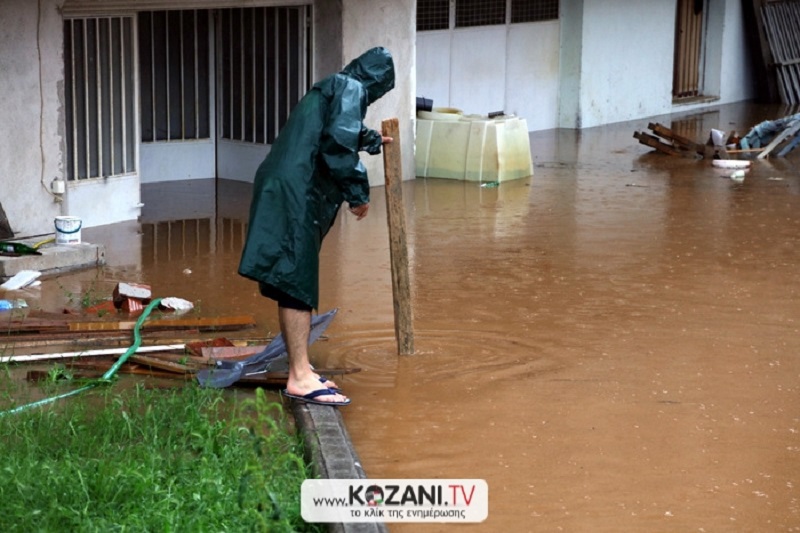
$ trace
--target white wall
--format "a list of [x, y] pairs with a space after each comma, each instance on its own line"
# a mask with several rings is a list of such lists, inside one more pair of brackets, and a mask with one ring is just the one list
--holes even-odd
[[[672, 73], [674, 58], [674, 33], [676, 0], [656, 2], [640, 2], [633, 0], [587, 0], [583, 2], [579, 91], [580, 95], [575, 118], [578, 127], [590, 127], [679, 111], [695, 110], [755, 98], [757, 94], [750, 64], [751, 51], [746, 47], [745, 30], [741, 3], [737, 0], [709, 0], [706, 7], [708, 26], [705, 42], [706, 49], [703, 94], [716, 99], [702, 102], [672, 104]], [[562, 36], [562, 43], [570, 38], [566, 31]]]
[[512, 25], [509, 30], [507, 44], [505, 91], [505, 111], [526, 119], [529, 130], [534, 131], [551, 128], [558, 122], [559, 90], [559, 80], [560, 26], [557, 20], [537, 23]]
[[62, 214], [61, 206], [50, 192], [50, 184], [55, 177], [63, 178], [62, 158], [63, 148], [61, 133], [64, 119], [58, 97], [63, 93], [62, 22], [56, 1], [2, 0], [0, 4], [0, 19], [4, 28], [0, 33], [0, 150], [0, 200], [13, 231], [20, 237], [54, 232], [54, 217]]
[[559, 21], [422, 32], [417, 35], [418, 95], [433, 99], [434, 107], [456, 107], [469, 114], [501, 110], [526, 118], [530, 131], [554, 128], [584, 128], [673, 112], [697, 109], [754, 98], [757, 94], [749, 62], [752, 52], [747, 48], [741, 2], [737, 0], [707, 0], [708, 27], [704, 93], [717, 99], [690, 104], [672, 104], [674, 41], [677, 0], [643, 2], [634, 0], [561, 0]]
[[466, 114], [486, 115], [490, 112], [501, 111], [505, 109], [506, 61], [497, 58], [504, 58], [507, 49], [506, 42], [507, 31], [505, 26], [487, 26], [452, 31], [450, 83], [450, 99], [449, 106], [461, 109]]
[[[401, 135], [402, 165], [405, 179], [414, 179], [414, 131], [416, 76], [414, 35], [416, 19], [416, 0], [342, 0], [342, 49], [345, 64], [373, 46], [384, 46], [392, 53], [396, 74], [395, 88], [369, 107], [365, 123], [369, 127], [380, 131], [382, 120], [398, 117]], [[373, 186], [384, 184], [383, 157], [366, 155], [362, 158]]]
[[[630, 120], [640, 117], [664, 113], [671, 108], [672, 75], [676, 2], [672, 0], [653, 2], [642, 2], [634, 0], [614, 0], [592, 1], [584, 1], [580, 87], [577, 127], [589, 127], [601, 124]], [[570, 38], [563, 34], [562, 40]]]
[[720, 103], [730, 103], [755, 98], [757, 94], [757, 85], [751, 61], [755, 57], [761, 58], [759, 52], [748, 47], [748, 40], [745, 35], [744, 15], [741, 2], [729, 0], [712, 0], [712, 4], [723, 1], [725, 8], [725, 13], [722, 40], [721, 82]]
[[546, 22], [422, 32], [417, 34], [417, 95], [432, 99], [434, 107], [453, 107], [461, 110], [466, 114], [482, 114], [499, 111], [525, 118], [531, 131], [555, 127], [558, 109], [559, 41], [559, 21]]

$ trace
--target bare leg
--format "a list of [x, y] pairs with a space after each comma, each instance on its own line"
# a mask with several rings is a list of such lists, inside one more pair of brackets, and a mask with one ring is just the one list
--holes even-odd
[[[286, 342], [289, 361], [289, 377], [287, 383], [287, 392], [296, 395], [305, 395], [316, 390], [326, 389], [330, 386], [335, 387], [330, 381], [323, 385], [319, 380], [319, 375], [312, 371], [310, 365], [308, 357], [308, 344], [311, 321], [311, 312], [298, 310], [289, 308], [279, 307], [279, 316], [281, 331]], [[346, 396], [340, 394], [320, 396], [316, 399], [323, 401], [341, 402], [346, 400]]]

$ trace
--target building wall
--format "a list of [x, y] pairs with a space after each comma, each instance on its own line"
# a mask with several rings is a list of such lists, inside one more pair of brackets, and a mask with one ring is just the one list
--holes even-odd
[[531, 131], [554, 128], [583, 128], [672, 112], [696, 109], [756, 98], [741, 2], [737, 0], [707, 0], [708, 31], [706, 41], [705, 94], [719, 98], [701, 102], [673, 104], [672, 85], [677, 0], [646, 2], [631, 0], [561, 0], [559, 21], [421, 32], [417, 34], [418, 76], [418, 95], [431, 98], [436, 107], [455, 107], [470, 115], [502, 110], [525, 118]]
[[[402, 157], [403, 179], [415, 178], [414, 145], [415, 97], [416, 83], [416, 50], [414, 37], [416, 16], [416, 0], [342, 0], [342, 47], [345, 64], [373, 46], [384, 46], [392, 53], [396, 75], [395, 88], [369, 107], [365, 123], [369, 127], [380, 131], [382, 121], [391, 118], [399, 118]], [[361, 158], [367, 168], [371, 186], [383, 185], [383, 157], [366, 156]]]
[[[459, 107], [469, 114], [502, 110], [525, 118], [531, 131], [558, 127], [581, 128], [679, 111], [686, 111], [753, 98], [756, 94], [745, 37], [741, 2], [734, 0], [708, 0], [709, 27], [715, 32], [708, 43], [707, 89], [717, 91], [720, 98], [711, 102], [674, 106], [671, 96], [675, 1], [645, 2], [627, 0], [562, 0], [560, 21], [497, 28], [415, 34], [416, 0], [317, 0], [315, 75], [330, 74], [371, 46], [384, 45], [393, 52], [397, 74], [397, 88], [369, 108], [366, 123], [377, 130], [384, 118], [399, 117], [405, 179], [413, 179], [415, 95], [433, 98], [435, 106]], [[89, 220], [96, 213], [115, 213], [112, 204], [122, 196], [136, 205], [138, 190], [112, 195], [103, 183], [77, 184], [90, 191], [82, 196], [92, 201], [68, 203], [50, 191], [53, 179], [64, 179], [64, 113], [63, 22], [60, 11], [65, 0], [1, 0], [0, 15], [4, 28], [0, 41], [0, 200], [13, 230], [19, 237], [52, 233], [55, 215], [74, 215]], [[372, 185], [383, 185], [382, 157], [364, 156]], [[124, 4], [121, 0], [95, 3], [101, 6]]]
[[757, 97], [758, 85], [756, 79], [756, 68], [753, 61], [760, 61], [761, 57], [758, 49], [754, 49], [749, 45], [752, 41], [747, 38], [745, 17], [749, 16], [743, 10], [742, 2], [719, 0], [713, 0], [712, 5], [720, 2], [724, 4], [724, 19], [723, 23], [721, 71], [722, 75], [721, 86], [721, 96], [724, 103], [753, 99]]
[[[641, 2], [633, 0], [584, 0], [581, 58], [581, 75], [578, 81], [580, 94], [575, 125], [579, 127], [588, 127], [667, 112], [671, 106], [674, 30], [676, 5], [674, 0], [654, 2]], [[568, 40], [569, 36], [564, 33], [562, 40]]]
[[61, 100], [63, 95], [62, 22], [59, 12], [60, 2], [51, 1], [31, 2], [27, 0], [1, 0], [0, 5], [0, 19], [4, 27], [0, 35], [0, 173], [0, 200], [16, 237], [54, 233], [54, 217], [63, 214], [59, 197], [51, 193], [50, 184], [56, 178], [63, 178], [63, 148], [62, 133], [64, 122]]
[[490, 112], [503, 111], [526, 119], [530, 130], [550, 129], [557, 123], [559, 75], [559, 21], [544, 22], [421, 32], [417, 34], [417, 95], [432, 99], [434, 107], [450, 107], [462, 110], [466, 114], [485, 115]]
[[[580, 46], [580, 72], [577, 78], [562, 79], [562, 91], [577, 91], [580, 96], [573, 114], [567, 113], [561, 127], [589, 127], [674, 112], [700, 109], [755, 98], [756, 87], [753, 81], [750, 54], [746, 46], [745, 29], [741, 3], [736, 0], [708, 0], [706, 7], [708, 21], [703, 94], [717, 99], [689, 104], [672, 102], [672, 79], [676, 1], [640, 2], [633, 0], [573, 0], [583, 4]], [[570, 47], [570, 33], [562, 32], [562, 46]]]

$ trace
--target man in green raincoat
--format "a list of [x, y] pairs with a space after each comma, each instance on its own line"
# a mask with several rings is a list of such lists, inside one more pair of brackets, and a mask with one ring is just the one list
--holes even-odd
[[238, 271], [240, 275], [257, 281], [262, 295], [277, 301], [281, 332], [285, 340], [289, 357], [289, 376], [284, 395], [311, 403], [346, 405], [350, 402], [333, 383], [315, 373], [310, 365], [307, 352], [312, 310], [318, 307], [319, 256], [322, 240], [332, 226], [341, 204], [346, 201], [350, 210], [359, 220], [366, 216], [369, 206], [369, 184], [366, 170], [359, 158], [359, 150], [379, 155], [383, 143], [393, 140], [365, 126], [363, 122], [368, 106], [394, 87], [395, 76], [392, 57], [384, 47], [375, 47], [349, 63], [343, 70], [316, 83], [293, 110], [256, 174], [251, 205], [248, 232]]

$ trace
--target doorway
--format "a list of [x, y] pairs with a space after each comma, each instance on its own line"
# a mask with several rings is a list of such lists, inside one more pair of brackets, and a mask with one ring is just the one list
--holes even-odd
[[311, 5], [281, 7], [146, 11], [102, 17], [64, 19], [66, 140], [67, 211], [80, 215], [87, 227], [134, 219], [140, 214], [140, 184], [164, 181], [216, 178], [250, 181], [291, 110], [309, 87], [311, 61]]
[[141, 94], [141, 183], [187, 179], [222, 178], [249, 181], [291, 110], [308, 88], [309, 52], [308, 6], [295, 7], [261, 7], [215, 10], [192, 10], [143, 12], [138, 15]]

